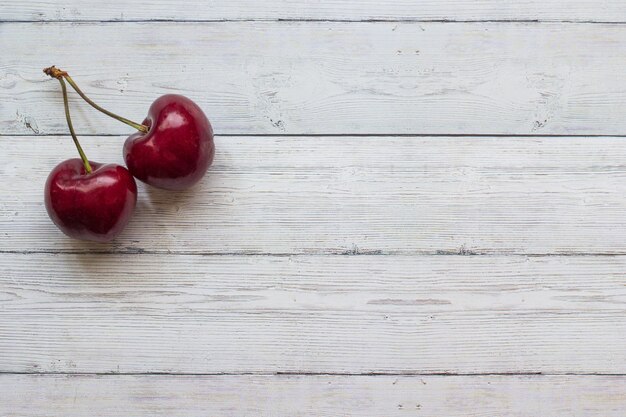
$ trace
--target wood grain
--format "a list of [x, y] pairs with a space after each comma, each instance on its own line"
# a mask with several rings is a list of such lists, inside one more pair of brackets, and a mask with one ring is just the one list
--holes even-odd
[[[43, 186], [48, 173], [59, 161], [77, 154], [69, 137], [5, 137], [0, 140], [0, 172], [3, 195], [0, 204], [0, 250], [13, 252], [94, 251], [220, 254], [399, 253], [626, 254], [626, 242], [618, 231], [626, 228], [626, 149], [623, 138], [559, 138], [323, 137], [218, 137], [215, 164], [199, 187], [179, 194], [141, 186], [137, 212], [125, 233], [110, 245], [88, 244], [67, 238], [50, 222], [43, 205]], [[83, 137], [84, 150], [94, 161], [123, 163], [121, 153], [123, 137]]]
[[535, 377], [513, 376], [451, 377], [422, 376], [414, 377], [278, 376], [66, 376], [0, 375], [0, 386], [10, 387], [0, 404], [0, 414], [17, 417], [26, 416], [66, 417], [92, 415], [102, 416], [139, 415], [181, 417], [214, 415], [227, 416], [389, 416], [426, 415], [432, 417], [472, 417], [495, 416], [522, 417], [551, 416], [588, 416], [621, 417], [626, 406], [626, 377], [605, 377], [549, 376]]
[[190, 373], [502, 373], [626, 373], [626, 320], [625, 256], [610, 257], [422, 256], [187, 256], [92, 254], [0, 254], [0, 368], [3, 372]]
[[[0, 50], [4, 51], [0, 74], [0, 131], [4, 134], [51, 134], [68, 132], [62, 113], [59, 85], [41, 72], [42, 68], [52, 63], [70, 71], [91, 97], [105, 107], [139, 121], [144, 117], [151, 102], [162, 93], [182, 93], [197, 101], [209, 115], [218, 134], [596, 134], [619, 135], [626, 133], [626, 79], [623, 74], [626, 63], [626, 26], [511, 23], [452, 24], [435, 23], [237, 22], [224, 23], [98, 23], [3, 24], [0, 28]], [[127, 127], [74, 100], [75, 124], [81, 134], [125, 134]]]
[[458, 0], [454, 1], [424, 0], [397, 0], [384, 2], [373, 0], [328, 0], [306, 1], [280, 0], [261, 1], [249, 0], [186, 0], [184, 8], [176, 0], [112, 0], [105, 3], [94, 0], [39, 0], [35, 2], [18, 2], [2, 0], [0, 4], [2, 11], [1, 20], [42, 21], [110, 20], [114, 21], [139, 20], [272, 20], [299, 19], [314, 20], [503, 20], [582, 21], [624, 22], [626, 18], [626, 7], [622, 0], [569, 0]]
[[[626, 408], [626, 240], [626, 146], [626, 3], [621, 0], [485, 0], [425, 1], [323, 0], [192, 0], [28, 1], [0, 0], [0, 415], [5, 416], [367, 416], [426, 415], [436, 417], [533, 416], [622, 417]], [[137, 213], [126, 232], [111, 245], [86, 244], [65, 238], [50, 222], [43, 206], [43, 182], [54, 164], [75, 154], [64, 120], [58, 83], [40, 73], [50, 63], [68, 69], [90, 96], [106, 107], [140, 122], [154, 97], [177, 92], [196, 100], [208, 114], [218, 135], [216, 164], [202, 184], [189, 192], [170, 193], [141, 186]], [[72, 95], [72, 112], [84, 146], [92, 160], [121, 163], [121, 144], [129, 130], [89, 108]]]

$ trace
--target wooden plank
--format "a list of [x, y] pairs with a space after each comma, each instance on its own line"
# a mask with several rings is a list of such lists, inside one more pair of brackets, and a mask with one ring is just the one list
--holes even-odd
[[149, 372], [186, 373], [442, 373], [508, 373], [512, 372], [575, 373], [626, 373], [625, 256], [612, 257], [420, 256], [230, 256], [82, 254], [0, 254], [0, 372], [140, 373]]
[[[0, 251], [80, 251], [303, 254], [312, 253], [509, 253], [527, 254], [580, 253], [626, 254], [626, 242], [618, 231], [626, 228], [626, 149], [623, 138], [587, 138], [369, 137], [218, 137], [215, 165], [200, 186], [187, 192], [174, 193], [141, 186], [137, 213], [124, 234], [111, 244], [88, 244], [67, 239], [50, 221], [44, 209], [42, 191], [47, 174], [59, 161], [77, 154], [69, 137], [5, 137], [0, 140], [0, 234]], [[84, 149], [93, 160], [122, 163], [121, 147], [124, 137], [83, 138]]]
[[324, 20], [496, 20], [588, 21], [621, 22], [626, 21], [626, 7], [622, 0], [602, 0], [601, 4], [593, 0], [503, 0], [458, 0], [451, 2], [432, 0], [396, 0], [389, 2], [370, 0], [327, 0], [309, 1], [275, 0], [262, 2], [251, 0], [192, 0], [185, 2], [185, 8], [174, 0], [112, 0], [105, 3], [94, 0], [41, 0], [34, 2], [14, 2], [3, 0], [0, 4], [2, 11], [1, 19], [5, 21], [18, 20], [38, 21], [107, 20], [117, 21], [158, 19], [163, 20], [283, 20], [287, 19]]
[[[177, 92], [193, 98], [204, 108], [219, 134], [605, 134], [626, 133], [626, 78], [622, 75], [626, 62], [626, 25], [587, 25], [484, 23], [478, 24], [413, 23], [254, 22], [222, 23], [154, 23], [48, 24], [6, 24], [1, 27], [0, 45], [3, 55], [0, 77], [0, 129], [4, 134], [67, 133], [62, 111], [59, 85], [41, 72], [43, 65], [56, 64], [70, 71], [95, 101], [130, 118], [142, 120], [151, 102], [161, 94]], [[124, 134], [129, 128], [75, 101], [75, 124], [81, 133]]]
[[6, 387], [0, 407], [1, 415], [63, 417], [94, 415], [105, 417], [123, 415], [144, 416], [204, 416], [209, 415], [232, 416], [389, 416], [424, 415], [432, 417], [472, 417], [495, 416], [527, 417], [546, 416], [588, 416], [621, 417], [626, 406], [626, 378], [602, 376], [585, 377], [575, 376], [474, 376], [468, 377], [408, 376], [358, 376], [120, 376], [0, 375], [0, 386]]

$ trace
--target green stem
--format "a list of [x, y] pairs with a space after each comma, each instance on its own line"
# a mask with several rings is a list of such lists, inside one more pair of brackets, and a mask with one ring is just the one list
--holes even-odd
[[137, 123], [125, 118], [115, 114], [101, 107], [94, 102], [86, 96], [69, 75], [66, 72], [63, 76], [70, 85], [86, 102], [96, 109], [105, 114], [140, 131], [144, 133], [148, 133], [148, 127], [144, 125]]
[[137, 123], [113, 113], [101, 107], [86, 96], [69, 75], [68, 73], [59, 69], [54, 66], [44, 69], [44, 73], [52, 77], [60, 80], [64, 78], [71, 86], [86, 102], [99, 111], [111, 117], [136, 129], [141, 132], [146, 133], [149, 131], [148, 127], [142, 124]]
[[68, 98], [66, 85], [63, 78], [58, 78], [62, 88], [66, 119], [72, 138], [80, 156], [83, 162], [85, 169], [87, 173], [92, 173], [92, 168], [81, 146], [75, 133], [71, 119]]

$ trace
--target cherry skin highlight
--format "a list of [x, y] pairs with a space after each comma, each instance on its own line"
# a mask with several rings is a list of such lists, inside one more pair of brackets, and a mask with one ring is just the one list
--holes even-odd
[[124, 158], [129, 171], [138, 179], [150, 185], [160, 188], [172, 190], [182, 190], [193, 186], [204, 176], [214, 157], [215, 149], [211, 124], [201, 109], [191, 100], [181, 95], [169, 94], [160, 97], [154, 101], [143, 124], [149, 128], [147, 133], [139, 132], [128, 137], [124, 145]]
[[120, 234], [129, 221], [135, 208], [137, 197], [137, 187], [133, 177], [126, 168], [115, 164], [102, 164], [91, 161], [92, 173], [87, 173], [83, 161], [77, 158], [67, 160], [56, 166], [49, 175], [45, 185], [45, 206], [50, 217], [60, 230], [68, 236], [76, 239], [100, 242], [108, 242]]

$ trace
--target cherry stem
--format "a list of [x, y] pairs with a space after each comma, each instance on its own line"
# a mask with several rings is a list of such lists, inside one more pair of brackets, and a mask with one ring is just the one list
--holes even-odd
[[44, 73], [54, 78], [60, 79], [64, 78], [77, 93], [90, 105], [99, 111], [111, 117], [136, 129], [141, 132], [146, 133], [148, 132], [148, 127], [142, 124], [137, 123], [104, 109], [88, 98], [69, 75], [66, 71], [62, 71], [54, 66], [44, 69]]
[[63, 78], [58, 78], [62, 88], [66, 119], [72, 138], [80, 156], [83, 162], [85, 169], [87, 173], [92, 173], [92, 168], [81, 146], [75, 133], [71, 119], [68, 98], [66, 85]]

